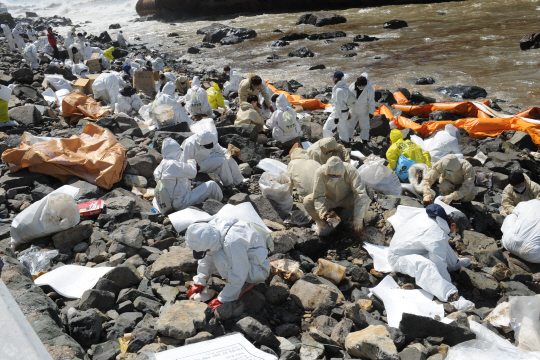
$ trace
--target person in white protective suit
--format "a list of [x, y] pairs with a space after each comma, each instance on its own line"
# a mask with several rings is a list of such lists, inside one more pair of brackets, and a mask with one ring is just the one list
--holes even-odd
[[540, 200], [536, 199], [521, 202], [515, 207], [512, 213], [507, 216], [501, 228], [503, 233], [502, 240], [503, 247], [513, 254], [528, 262], [535, 263], [540, 263], [540, 221], [537, 220], [540, 218]]
[[126, 58], [124, 63], [125, 65], [129, 65], [131, 67], [130, 72], [131, 77], [133, 77], [135, 72], [140, 71], [142, 71], [142, 69], [140, 65], [136, 62], [128, 58]]
[[159, 78], [160, 87], [161, 91], [165, 84], [171, 82], [175, 83], [176, 79], [175, 75], [173, 73], [169, 72], [165, 72], [161, 74], [160, 75], [160, 80]]
[[350, 138], [348, 126], [349, 109], [347, 105], [348, 95], [348, 88], [344, 78], [343, 72], [337, 70], [332, 77], [335, 85], [332, 90], [332, 96], [331, 101], [333, 108], [332, 112], [323, 127], [323, 137], [333, 137], [333, 131], [337, 128], [338, 133], [341, 140], [346, 143], [350, 143]]
[[86, 37], [85, 39], [86, 31], [83, 35], [83, 33], [78, 33], [77, 35], [77, 39], [76, 37], [75, 42], [79, 44], [80, 46], [84, 46], [84, 45], [86, 42]]
[[188, 293], [188, 300], [193, 295], [202, 291], [213, 274], [217, 274], [227, 282], [217, 298], [208, 304], [213, 310], [224, 303], [237, 300], [257, 283], [265, 281], [270, 273], [270, 265], [266, 243], [262, 236], [249, 223], [235, 219], [225, 219], [217, 218], [207, 223], [196, 223], [189, 226], [186, 232], [186, 244], [193, 252], [194, 257], [199, 260], [197, 274], [193, 279], [194, 283]]
[[117, 97], [119, 93], [119, 82], [117, 76], [113, 74], [109, 73], [103, 73], [96, 79], [92, 85], [93, 95], [94, 93], [94, 99], [103, 101], [109, 106], [114, 108], [117, 101]]
[[[175, 87], [174, 83], [170, 82], [163, 87], [162, 92], [158, 94], [153, 104], [152, 108], [154, 109], [156, 106], [164, 104], [169, 104], [173, 106], [174, 110], [174, 120], [178, 123], [185, 122], [189, 125], [193, 124], [192, 120], [185, 112], [183, 107], [180, 103], [176, 101], [174, 95]], [[155, 124], [159, 127], [157, 120]]]
[[11, 30], [9, 26], [7, 21], [5, 21], [4, 24], [1, 25], [4, 35], [6, 38], [8, 42], [9, 46], [12, 51], [16, 50], [16, 44]]
[[183, 151], [181, 160], [186, 161], [190, 159], [195, 159], [200, 167], [199, 172], [208, 173], [215, 173], [220, 177], [222, 182], [225, 187], [245, 187], [244, 180], [238, 165], [231, 155], [226, 154], [226, 150], [218, 144], [217, 134], [207, 130], [195, 134], [186, 139], [182, 144]]
[[127, 43], [125, 39], [122, 31], [119, 31], [119, 34], [117, 36], [117, 40], [120, 46], [120, 48], [127, 48]]
[[[75, 42], [73, 38], [73, 32], [68, 30], [67, 35], [64, 41], [64, 47], [69, 50], [70, 48]], [[71, 55], [70, 56], [71, 58]]]
[[29, 26], [27, 26], [27, 28], [26, 33], [31, 43], [33, 43], [37, 41], [38, 39], [36, 31], [34, 30]]
[[426, 146], [426, 150], [431, 154], [431, 162], [434, 163], [438, 161], [447, 155], [452, 154], [461, 159], [463, 159], [463, 155], [458, 141], [460, 139], [461, 135], [456, 127], [450, 124], [447, 124], [444, 130], [439, 131], [433, 135], [430, 139], [424, 140]]
[[23, 33], [23, 29], [21, 25], [17, 24], [13, 30], [12, 33], [15, 42], [18, 48], [19, 52], [21, 52], [22, 53], [25, 47], [25, 42], [21, 35]]
[[365, 147], [369, 141], [370, 119], [372, 118], [376, 108], [374, 97], [375, 95], [375, 91], [369, 80], [368, 74], [364, 72], [356, 81], [349, 86], [349, 90], [355, 96], [356, 100], [355, 104], [350, 108], [351, 118], [348, 123], [349, 138], [352, 140], [356, 126], [359, 124], [361, 131], [360, 135]]
[[450, 235], [458, 232], [462, 233], [468, 227], [469, 221], [463, 213], [456, 211], [448, 215], [439, 204], [431, 204], [425, 209], [399, 206], [395, 215], [388, 219], [394, 227], [395, 233], [391, 241], [388, 254], [389, 263], [394, 271], [403, 273], [415, 278], [416, 284], [424, 290], [435, 296], [441, 301], [455, 302], [460, 299], [457, 288], [452, 284], [449, 272], [458, 270], [471, 264], [470, 258], [458, 258], [448, 242]]
[[69, 56], [73, 63], [74, 64], [78, 64], [82, 62], [84, 62], [84, 57], [83, 50], [79, 45], [74, 43], [68, 48], [68, 52]]
[[128, 85], [121, 90], [118, 97], [115, 109], [115, 113], [124, 113], [128, 115], [135, 115], [144, 104], [134, 88]]
[[198, 115], [202, 115], [210, 117], [214, 117], [211, 105], [209, 104], [207, 92], [201, 87], [200, 81], [199, 77], [195, 76], [192, 81], [191, 87], [188, 91], [185, 98], [186, 102], [186, 108], [191, 116]]
[[176, 211], [184, 209], [192, 205], [199, 204], [209, 198], [221, 201], [223, 197], [222, 191], [217, 183], [213, 181], [206, 182], [191, 190], [191, 179], [195, 178], [197, 174], [197, 164], [195, 160], [191, 159], [186, 162], [180, 161], [182, 150], [178, 142], [170, 138], [166, 138], [163, 143], [162, 148], [163, 159], [154, 172], [154, 177], [157, 182], [162, 184], [155, 189], [160, 193], [155, 195], [155, 205], [164, 214], [172, 210]]
[[288, 143], [297, 143], [303, 135], [301, 128], [296, 119], [296, 112], [290, 107], [290, 103], [284, 94], [280, 94], [277, 98], [276, 103], [276, 111], [273, 112], [271, 117], [267, 120], [266, 125], [268, 128], [272, 130], [272, 138], [283, 144]]
[[38, 43], [36, 40], [36, 42], [28, 44], [23, 51], [23, 55], [25, 59], [30, 66], [31, 69], [35, 69], [39, 68], [40, 60], [37, 50]]
[[240, 83], [241, 82], [241, 78], [238, 73], [234, 70], [232, 70], [230, 66], [225, 66], [224, 68], [224, 72], [228, 75], [230, 80], [225, 82], [222, 91], [223, 96], [228, 96], [230, 92], [238, 92]]

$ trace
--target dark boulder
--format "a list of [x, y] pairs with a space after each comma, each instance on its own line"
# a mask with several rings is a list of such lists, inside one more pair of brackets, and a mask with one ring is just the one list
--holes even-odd
[[300, 58], [309, 57], [314, 57], [314, 53], [310, 51], [307, 47], [303, 46], [305, 47], [300, 47], [292, 51], [287, 55], [290, 57], [302, 57]]
[[384, 23], [383, 26], [383, 28], [388, 29], [397, 29], [401, 28], [408, 27], [408, 24], [403, 20], [399, 20], [395, 19]]
[[416, 85], [427, 85], [434, 84], [435, 82], [435, 80], [431, 77], [421, 77], [415, 80], [415, 82]]
[[341, 51], [349, 51], [353, 50], [359, 46], [359, 44], [357, 43], [349, 43], [342, 45], [340, 48]]
[[310, 40], [324, 40], [329, 39], [342, 37], [346, 37], [347, 36], [345, 32], [341, 31], [336, 31], [334, 32], [330, 32], [315, 34], [309, 35], [307, 38]]
[[28, 68], [21, 68], [11, 73], [12, 78], [21, 83], [30, 84], [32, 84], [34, 75], [32, 70]]
[[290, 43], [286, 41], [280, 40], [275, 41], [271, 46], [274, 47], [282, 47], [290, 45]]
[[436, 111], [429, 114], [429, 120], [440, 121], [450, 120], [453, 121], [460, 119], [462, 116], [452, 113], [443, 111]]
[[384, 115], [377, 115], [370, 119], [370, 136], [382, 136], [387, 137], [390, 132], [390, 127], [388, 118]]
[[34, 12], [25, 12], [26, 17], [29, 18], [36, 18], [40, 16]]
[[44, 74], [55, 74], [62, 75], [65, 79], [70, 81], [75, 80], [77, 80], [77, 77], [73, 75], [73, 74], [70, 69], [65, 68], [61, 68], [54, 66], [50, 66], [45, 69]]
[[119, 29], [121, 28], [120, 24], [116, 23], [117, 24], [113, 24], [109, 25], [109, 29]]
[[469, 329], [452, 324], [446, 324], [432, 318], [406, 313], [404, 313], [399, 326], [399, 330], [401, 330], [405, 336], [407, 343], [417, 338], [424, 338], [429, 336], [434, 337], [440, 337], [444, 338], [444, 343], [453, 346], [463, 342], [476, 339], [476, 335], [471, 331]]
[[172, 33], [170, 33], [166, 36], [169, 37], [179, 37], [179, 34], [174, 32]]
[[99, 35], [99, 41], [102, 41], [100, 42], [105, 43], [112, 42], [112, 39], [106, 30]]
[[291, 41], [302, 40], [308, 38], [309, 35], [304, 33], [293, 33], [281, 37], [279, 40], [286, 41]]
[[[221, 24], [212, 24], [212, 25], [202, 29], [197, 30], [197, 34], [204, 34], [205, 36], [203, 40], [205, 42], [212, 43], [216, 43], [221, 42], [221, 40], [227, 37], [233, 36], [239, 38], [243, 40], [248, 39], [255, 38], [257, 35], [256, 31], [251, 29], [245, 28], [235, 28], [231, 27]], [[229, 39], [227, 42], [231, 41], [233, 39]]]
[[42, 116], [35, 106], [22, 106], [20, 107], [16, 107], [9, 110], [8, 114], [11, 120], [15, 120], [20, 124], [28, 126], [29, 125], [36, 125], [42, 122]]
[[459, 99], [472, 99], [483, 98], [487, 97], [487, 91], [481, 87], [475, 86], [456, 85], [454, 86], [441, 87], [434, 90], [434, 91]]
[[0, 24], [4, 24], [6, 20], [7, 21], [10, 28], [13, 29], [15, 26], [16, 25], [14, 20], [11, 14], [7, 12], [5, 13], [1, 13], [0, 16]]
[[229, 35], [222, 39], [221, 39], [219, 43], [222, 45], [232, 45], [240, 43], [244, 41], [244, 39], [238, 36], [233, 35]]
[[128, 51], [116, 48], [113, 50], [112, 54], [115, 60], [116, 59], [123, 58], [127, 56], [129, 52]]
[[378, 102], [390, 105], [397, 103], [393, 95], [389, 90], [385, 89], [381, 89], [379, 90], [375, 90], [375, 101]]
[[353, 57], [359, 55], [355, 52], [350, 53], [344, 54], [343, 53], [343, 57]]
[[357, 35], [353, 40], [353, 41], [358, 42], [367, 42], [378, 41], [379, 39], [379, 38], [366, 35]]
[[195, 46], [195, 47], [200, 49], [205, 48], [209, 48], [209, 49], [217, 47], [215, 45], [208, 43], [202, 43], [200, 44]]
[[187, 53], [192, 54], [198, 54], [201, 50], [199, 48], [195, 47], [190, 47], [187, 49]]
[[320, 27], [327, 25], [331, 25], [343, 23], [347, 22], [347, 19], [344, 17], [336, 14], [328, 13], [320, 12], [322, 13], [307, 13], [300, 16], [296, 23], [296, 25], [304, 24], [308, 24]]
[[524, 51], [527, 50], [540, 48], [540, 32], [538, 33], [534, 33], [526, 35], [520, 40], [520, 49]]
[[309, 70], [319, 70], [326, 69], [326, 66], [323, 64], [318, 64], [320, 65], [316, 65], [309, 68]]
[[435, 98], [425, 96], [419, 92], [413, 91], [410, 95], [410, 100], [411, 104], [416, 105], [421, 105], [426, 104], [433, 103], [437, 102]]

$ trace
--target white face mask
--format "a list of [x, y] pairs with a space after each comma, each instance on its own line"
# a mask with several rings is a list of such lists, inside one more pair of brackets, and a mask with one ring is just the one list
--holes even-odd
[[334, 182], [335, 183], [336, 183], [341, 180], [341, 177], [337, 178], [332, 178], [331, 176], [330, 180]]

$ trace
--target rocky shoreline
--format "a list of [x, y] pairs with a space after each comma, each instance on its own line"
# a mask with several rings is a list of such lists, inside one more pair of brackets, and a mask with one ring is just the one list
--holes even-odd
[[[75, 232], [66, 231], [59, 236], [42, 237], [15, 249], [10, 248], [10, 223], [18, 213], [63, 184], [56, 178], [22, 170], [11, 173], [5, 163], [0, 164], [0, 276], [53, 359], [140, 360], [149, 359], [149, 354], [238, 332], [242, 333], [257, 347], [281, 360], [359, 358], [403, 360], [422, 359], [443, 360], [451, 346], [475, 338], [466, 319], [472, 319], [514, 343], [514, 333], [497, 329], [484, 320], [496, 306], [510, 297], [540, 294], [540, 265], [524, 262], [502, 248], [500, 228], [504, 219], [498, 209], [511, 170], [522, 167], [533, 181], [540, 182], [540, 162], [531, 151], [538, 149], [528, 134], [508, 130], [496, 137], [473, 139], [462, 128], [459, 143], [465, 158], [477, 169], [493, 173], [492, 186], [482, 188], [470, 207], [455, 205], [471, 220], [471, 229], [450, 241], [456, 252], [472, 260], [471, 266], [450, 274], [462, 296], [476, 304], [476, 310], [468, 312], [458, 311], [450, 304], [444, 303], [445, 315], [456, 322], [444, 324], [427, 317], [405, 314], [399, 328], [390, 327], [383, 301], [368, 294], [386, 275], [375, 270], [373, 261], [361, 244], [388, 245], [394, 231], [387, 219], [394, 214], [398, 205], [423, 207], [420, 199], [411, 193], [394, 196], [368, 191], [372, 201], [364, 219], [366, 230], [361, 239], [344, 223], [327, 239], [315, 235], [308, 224], [297, 225], [273, 203], [260, 193], [258, 181], [263, 171], [256, 167], [261, 159], [269, 158], [288, 163], [288, 153], [271, 140], [260, 145], [255, 126], [234, 126], [239, 100], [231, 98], [229, 111], [217, 114], [216, 125], [221, 146], [232, 144], [240, 149], [243, 175], [250, 178], [248, 191], [226, 193], [223, 202], [209, 200], [196, 207], [212, 215], [226, 204], [240, 204], [249, 200], [271, 230], [276, 250], [270, 259], [285, 259], [297, 261], [305, 275], [293, 282], [277, 274], [257, 285], [240, 300], [225, 304], [213, 311], [204, 304], [187, 301], [187, 290], [198, 266], [181, 233], [177, 233], [168, 218], [152, 212], [152, 203], [133, 193], [126, 175], [146, 177], [148, 189], [154, 187], [153, 169], [161, 162], [161, 143], [169, 136], [180, 143], [192, 134], [186, 124], [142, 133], [134, 119], [121, 115], [102, 118], [96, 124], [111, 131], [126, 150], [128, 161], [123, 180], [107, 191], [78, 178], [68, 182], [79, 189], [78, 201], [105, 199], [106, 212], [84, 219]], [[44, 74], [59, 73], [69, 80], [76, 79], [70, 71], [43, 64], [35, 71], [21, 65], [22, 57], [4, 45], [0, 48], [0, 85], [16, 84], [8, 115], [21, 126], [0, 129], [0, 152], [18, 147], [25, 131], [37, 136], [68, 137], [81, 134], [87, 121], [70, 124], [60, 115], [60, 107], [46, 102], [41, 94]], [[116, 267], [76, 301], [65, 298], [46, 286], [36, 287], [29, 271], [16, 259], [30, 250], [30, 244], [44, 251], [58, 249], [58, 254], [52, 261], [52, 269], [68, 264], [96, 267], [111, 266]], [[170, 54], [150, 54], [160, 56], [173, 71], [222, 85], [228, 78], [221, 72]], [[370, 148], [362, 148], [360, 139], [352, 143], [352, 149], [385, 157], [389, 144], [389, 121], [383, 114], [372, 118]], [[305, 88], [297, 80], [281, 80], [273, 86], [304, 98], [316, 98], [327, 104], [331, 96], [331, 87]], [[214, 27], [213, 31], [201, 30], [206, 42], [189, 48], [188, 52], [212, 47], [211, 43], [234, 42], [254, 35], [248, 30], [237, 32]], [[347, 281], [336, 285], [314, 273], [319, 257], [346, 267]], [[308, 117], [301, 126], [306, 140], [314, 142], [320, 139], [320, 129], [327, 117], [322, 110], [306, 111]], [[71, 26], [71, 20], [62, 18], [30, 18], [37, 31], [47, 26]], [[440, 90], [456, 96], [482, 97], [486, 90], [474, 87], [454, 87]], [[91, 45], [104, 49], [116, 45], [106, 32], [87, 38]], [[397, 89], [414, 105], [430, 104], [434, 99], [403, 89]], [[414, 279], [402, 274], [389, 273], [402, 289], [415, 289]], [[396, 101], [390, 90], [377, 90], [376, 101], [391, 108]], [[432, 113], [429, 118], [413, 118], [414, 123], [446, 119], [447, 114]], [[133, 338], [123, 353], [118, 340], [130, 332]], [[150, 53], [144, 44], [128, 48], [133, 55]], [[224, 281], [214, 276], [210, 288], [218, 292], [224, 287]], [[488, 156], [484, 164], [474, 157], [479, 150]], [[44, 114], [25, 105], [45, 106]], [[207, 174], [199, 174], [194, 181], [210, 180]], [[404, 129], [405, 138], [415, 133], [411, 129]], [[431, 83], [432, 79], [422, 78], [416, 83]], [[329, 34], [320, 39], [330, 39], [341, 34]], [[113, 64], [112, 70], [121, 70], [121, 64]], [[294, 37], [287, 35], [283, 42], [294, 41]], [[490, 107], [501, 111], [493, 100]], [[295, 202], [296, 209], [302, 209], [302, 204]], [[153, 99], [144, 97], [145, 104]]]

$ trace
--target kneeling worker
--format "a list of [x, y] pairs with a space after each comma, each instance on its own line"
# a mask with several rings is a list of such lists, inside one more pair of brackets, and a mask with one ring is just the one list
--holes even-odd
[[210, 308], [215, 309], [224, 303], [237, 300], [257, 283], [264, 282], [270, 273], [270, 263], [268, 257], [268, 250], [264, 239], [249, 223], [235, 219], [223, 219], [217, 218], [207, 223], [198, 223], [190, 225], [186, 232], [186, 244], [193, 252], [194, 257], [199, 260], [197, 274], [194, 278], [194, 283], [187, 295], [189, 299], [194, 293], [201, 293], [212, 275], [217, 274], [227, 282], [218, 297], [209, 303]]
[[313, 144], [307, 149], [307, 153], [309, 158], [316, 161], [322, 165], [326, 164], [329, 159], [334, 156], [338, 157], [343, 161], [350, 162], [350, 157], [349, 150], [342, 145], [337, 143], [334, 137], [330, 137], [328, 138], [324, 138], [318, 141]]
[[511, 214], [516, 206], [521, 202], [536, 199], [540, 199], [540, 186], [536, 183], [530, 180], [528, 176], [523, 173], [523, 170], [519, 169], [519, 170], [512, 171], [509, 177], [509, 184], [505, 188], [502, 195], [502, 205], [504, 209], [501, 213], [502, 215], [507, 216]]
[[162, 150], [163, 159], [154, 172], [154, 177], [158, 184], [155, 191], [156, 193], [154, 206], [158, 208], [163, 215], [172, 210], [176, 211], [184, 209], [192, 205], [201, 203], [207, 199], [213, 199], [221, 201], [223, 197], [222, 191], [217, 183], [213, 181], [206, 182], [191, 190], [191, 179], [196, 178], [198, 165], [195, 160], [190, 159], [185, 162], [179, 160], [182, 154], [182, 149], [176, 141], [170, 138], [166, 138], [163, 143]]
[[436, 180], [439, 180], [439, 186], [440, 192], [444, 197], [442, 201], [448, 205], [453, 201], [459, 200], [463, 202], [469, 202], [473, 200], [478, 192], [475, 186], [475, 171], [472, 165], [467, 161], [462, 159], [458, 159], [455, 155], [451, 154], [444, 157], [433, 165], [431, 169], [424, 178], [422, 184], [424, 198], [423, 200], [425, 204], [431, 203], [433, 200], [431, 193], [431, 187]]
[[326, 221], [337, 216], [333, 209], [340, 207], [348, 209], [354, 209], [353, 225], [355, 232], [360, 236], [363, 232], [363, 222], [364, 214], [371, 202], [370, 198], [367, 196], [363, 182], [357, 170], [353, 165], [344, 162], [339, 158], [334, 156], [329, 159], [327, 163], [319, 168], [315, 173], [314, 190], [313, 194], [306, 196], [303, 202], [306, 210], [316, 223], [319, 231], [325, 229], [328, 225]]
[[235, 121], [234, 125], [255, 125], [259, 133], [264, 131], [264, 121], [261, 116], [261, 110], [258, 97], [255, 95], [249, 95], [246, 102], [242, 102], [240, 105], [240, 108], [237, 113], [237, 117]]

